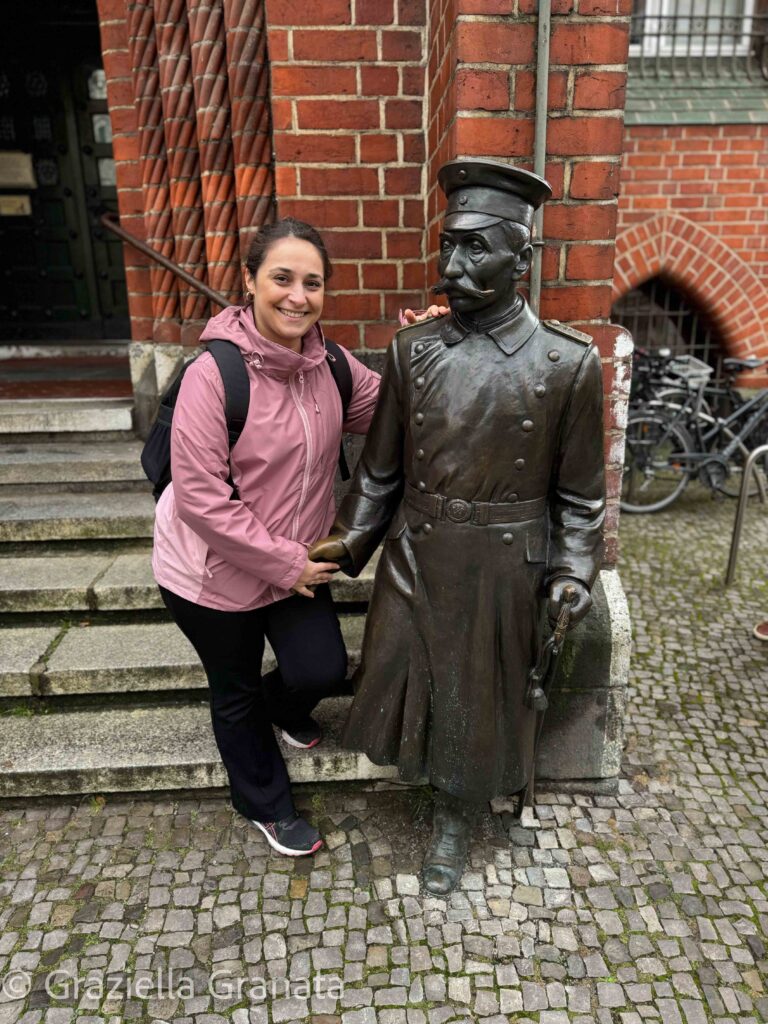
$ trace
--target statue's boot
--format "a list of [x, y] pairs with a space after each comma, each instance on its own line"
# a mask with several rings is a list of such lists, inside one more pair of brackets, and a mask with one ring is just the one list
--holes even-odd
[[436, 796], [433, 823], [433, 836], [423, 864], [422, 878], [425, 889], [433, 895], [442, 896], [448, 895], [460, 881], [466, 861], [473, 829], [477, 816], [478, 807], [438, 790]]

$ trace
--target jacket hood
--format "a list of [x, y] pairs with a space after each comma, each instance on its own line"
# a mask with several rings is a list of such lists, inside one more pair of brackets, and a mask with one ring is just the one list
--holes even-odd
[[325, 342], [319, 323], [314, 324], [303, 337], [302, 351], [298, 353], [281, 344], [266, 339], [257, 331], [250, 306], [230, 306], [209, 320], [200, 337], [200, 343], [217, 339], [227, 340], [238, 346], [247, 362], [251, 362], [270, 373], [280, 376], [288, 376], [300, 371], [306, 371], [320, 365], [325, 357]]

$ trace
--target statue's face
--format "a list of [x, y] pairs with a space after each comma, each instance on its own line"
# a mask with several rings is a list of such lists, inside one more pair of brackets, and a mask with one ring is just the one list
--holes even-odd
[[444, 230], [440, 236], [440, 254], [438, 266], [441, 277], [439, 291], [445, 291], [452, 311], [462, 313], [478, 313], [482, 311], [489, 316], [510, 306], [515, 296], [517, 280], [526, 273], [529, 268], [532, 250], [525, 232], [499, 223], [482, 229], [466, 230]]

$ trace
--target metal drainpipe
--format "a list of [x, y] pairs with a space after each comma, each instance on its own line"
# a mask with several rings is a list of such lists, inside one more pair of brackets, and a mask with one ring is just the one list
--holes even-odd
[[[544, 178], [546, 166], [546, 137], [548, 110], [548, 89], [549, 57], [551, 26], [551, 0], [539, 0], [538, 9], [538, 27], [535, 106], [534, 172]], [[534, 213], [533, 228], [533, 236], [537, 243], [534, 247], [530, 275], [529, 301], [533, 312], [538, 315], [540, 306], [543, 249], [542, 242], [543, 216], [543, 206]]]

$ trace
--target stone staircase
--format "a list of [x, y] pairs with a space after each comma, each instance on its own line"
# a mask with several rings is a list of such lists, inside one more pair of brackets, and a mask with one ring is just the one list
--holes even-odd
[[[150, 559], [154, 504], [139, 463], [140, 444], [132, 434], [130, 402], [117, 399], [0, 401], [0, 797], [222, 786], [227, 782], [211, 733], [205, 677], [192, 648], [167, 616], [152, 578]], [[630, 638], [626, 601], [616, 571], [604, 571], [594, 591], [595, 610], [572, 632], [553, 691], [537, 766], [537, 777], [551, 785], [576, 785], [579, 790], [611, 791], [619, 769]], [[325, 729], [325, 741], [313, 752], [283, 748], [293, 780], [314, 782], [397, 777], [393, 768], [374, 766], [363, 754], [340, 747], [339, 738], [349, 698], [324, 701], [315, 714]], [[341, 576], [333, 582], [352, 670], [359, 661], [365, 611], [373, 579], [374, 561], [357, 581]], [[271, 651], [266, 650], [265, 669], [273, 664]]]
[[[205, 676], [192, 648], [168, 617], [151, 576], [150, 558], [154, 503], [139, 464], [140, 445], [131, 432], [130, 401], [89, 399], [0, 402], [0, 796], [14, 796], [224, 786], [227, 781], [211, 735]], [[391, 769], [374, 766], [361, 754], [340, 748], [338, 738], [349, 698], [325, 701], [316, 713], [326, 732], [323, 744], [313, 753], [284, 748], [292, 779], [302, 781], [392, 777]], [[333, 583], [352, 668], [358, 663], [365, 609], [373, 576], [372, 565], [358, 581], [342, 577]], [[275, 663], [268, 649], [264, 669]]]

